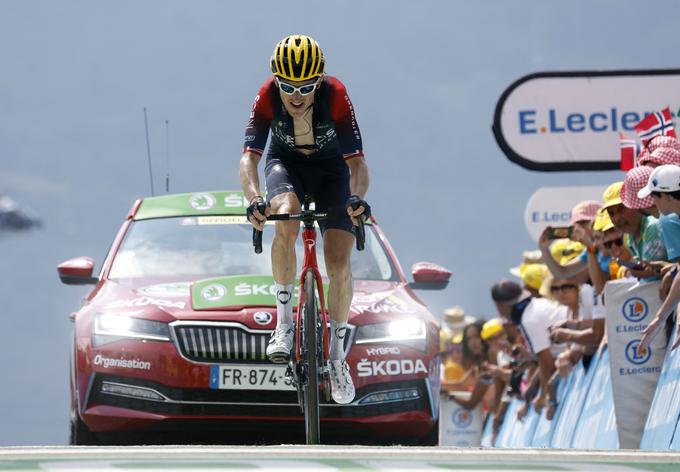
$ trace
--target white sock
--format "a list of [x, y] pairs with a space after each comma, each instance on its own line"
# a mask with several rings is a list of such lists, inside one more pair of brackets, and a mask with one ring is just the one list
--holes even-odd
[[292, 328], [293, 322], [293, 309], [292, 305], [293, 285], [286, 285], [275, 283], [276, 295], [277, 317], [277, 329], [282, 325], [286, 325]]
[[344, 360], [344, 341], [345, 337], [348, 333], [348, 326], [346, 322], [340, 323], [330, 320], [330, 360]]

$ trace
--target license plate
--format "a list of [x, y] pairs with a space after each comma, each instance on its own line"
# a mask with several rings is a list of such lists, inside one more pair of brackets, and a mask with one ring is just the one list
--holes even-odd
[[246, 390], [295, 390], [289, 379], [285, 375], [287, 366], [263, 365], [211, 365], [210, 386], [213, 389]]

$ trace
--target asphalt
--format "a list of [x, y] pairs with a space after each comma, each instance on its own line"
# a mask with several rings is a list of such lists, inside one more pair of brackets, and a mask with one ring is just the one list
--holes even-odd
[[615, 451], [573, 451], [525, 449], [509, 450], [472, 448], [466, 449], [443, 447], [422, 448], [412, 447], [381, 447], [271, 446], [232, 447], [216, 446], [201, 447], [183, 446], [143, 447], [131, 446], [127, 447], [16, 447], [0, 448], [0, 471], [139, 471], [150, 472], [170, 470], [174, 472], [215, 470], [244, 471], [262, 470], [267, 471], [449, 471], [501, 472], [506, 471], [595, 471], [600, 472], [653, 471], [667, 472], [680, 471], [680, 453], [667, 452]]

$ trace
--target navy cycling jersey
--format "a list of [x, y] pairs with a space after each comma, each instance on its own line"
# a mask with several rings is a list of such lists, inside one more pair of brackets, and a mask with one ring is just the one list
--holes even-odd
[[352, 105], [344, 85], [334, 77], [324, 76], [315, 93], [312, 115], [314, 138], [313, 152], [307, 156], [296, 149], [295, 143], [293, 119], [284, 108], [276, 82], [272, 76], [264, 83], [255, 99], [245, 133], [244, 152], [250, 151], [263, 154], [269, 132], [272, 136], [268, 154], [277, 158], [313, 160], [317, 161], [341, 157], [347, 159], [363, 155], [361, 136]]

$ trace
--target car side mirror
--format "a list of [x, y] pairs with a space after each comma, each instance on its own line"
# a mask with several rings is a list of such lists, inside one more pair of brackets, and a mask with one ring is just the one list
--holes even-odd
[[61, 282], [68, 285], [81, 285], [96, 284], [99, 279], [92, 276], [94, 265], [93, 259], [86, 257], [77, 257], [79, 258], [70, 259], [59, 264], [57, 268]]
[[452, 273], [447, 269], [434, 263], [426, 262], [418, 262], [412, 266], [411, 271], [414, 281], [409, 284], [411, 288], [415, 289], [436, 290], [440, 290], [447, 287]]

